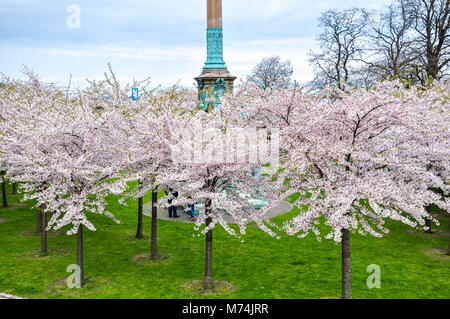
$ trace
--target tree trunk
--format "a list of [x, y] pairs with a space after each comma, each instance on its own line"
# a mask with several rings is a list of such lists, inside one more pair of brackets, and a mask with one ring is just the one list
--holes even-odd
[[41, 210], [40, 212], [41, 218], [41, 253], [42, 255], [46, 255], [48, 254], [47, 241], [47, 215], [45, 211]]
[[449, 237], [448, 246], [447, 255], [449, 255], [450, 257], [450, 221], [449, 224]]
[[155, 186], [152, 190], [152, 194], [151, 223], [151, 260], [158, 260], [157, 243], [157, 209], [156, 205], [157, 201], [157, 196], [158, 192], [156, 187]]
[[429, 218], [425, 218], [425, 226], [429, 229], [425, 230], [425, 233], [431, 234], [433, 233], [431, 227], [431, 220]]
[[144, 198], [140, 197], [138, 199], [138, 220], [137, 231], [135, 237], [137, 239], [142, 239], [143, 237], [143, 199]]
[[12, 184], [13, 188], [12, 194], [15, 195], [17, 194], [17, 183], [14, 183]]
[[77, 264], [79, 268], [79, 280], [81, 287], [84, 286], [85, 282], [84, 275], [83, 254], [83, 227], [84, 226], [80, 225], [77, 234]]
[[6, 182], [3, 178], [2, 185], [2, 196], [3, 204], [3, 208], [7, 208], [8, 206], [7, 198], [6, 187]]
[[[212, 290], [215, 288], [212, 276], [212, 243], [213, 241], [212, 230], [209, 230], [206, 234], [206, 259], [205, 268], [204, 289], [207, 290]], [[206, 211], [206, 215], [209, 216], [211, 207], [211, 200], [207, 200], [205, 207]], [[206, 226], [209, 226], [211, 222], [211, 218], [207, 216], [206, 222]]]
[[42, 213], [40, 209], [38, 209], [37, 212], [36, 217], [37, 215], [37, 226], [36, 230], [38, 234], [41, 234], [42, 232]]
[[350, 244], [350, 231], [346, 229], [343, 229], [342, 240], [342, 299], [351, 299], [351, 265]]

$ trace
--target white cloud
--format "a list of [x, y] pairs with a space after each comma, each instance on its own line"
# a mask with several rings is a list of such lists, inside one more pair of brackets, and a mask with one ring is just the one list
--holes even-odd
[[[151, 76], [154, 82], [169, 85], [181, 80], [181, 84], [188, 86], [192, 85], [194, 77], [201, 72], [206, 56], [205, 47], [178, 46], [140, 47], [134, 48], [116, 45], [103, 45], [99, 46], [89, 46], [82, 48], [46, 49], [42, 52], [53, 56], [52, 60], [69, 57], [76, 60], [91, 59], [103, 61], [100, 65], [106, 66], [106, 62], [112, 62], [126, 79], [139, 78]], [[224, 58], [231, 73], [243, 79], [263, 57], [269, 57], [273, 55], [278, 55], [283, 59], [290, 59], [294, 67], [294, 77], [297, 81], [304, 82], [312, 79], [312, 71], [307, 62], [307, 52], [316, 45], [314, 40], [307, 38], [288, 38], [276, 40], [252, 40], [245, 42], [232, 42], [227, 44], [224, 51]], [[78, 64], [74, 64], [71, 71], [69, 65], [66, 69], [70, 72], [74, 71]], [[136, 65], [133, 67], [120, 67], [124, 65]]]

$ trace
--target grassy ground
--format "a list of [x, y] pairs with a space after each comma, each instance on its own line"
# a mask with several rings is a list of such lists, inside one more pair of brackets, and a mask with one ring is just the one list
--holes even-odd
[[[204, 263], [204, 237], [193, 236], [193, 225], [159, 220], [159, 249], [170, 257], [154, 264], [144, 265], [133, 262], [134, 256], [148, 252], [150, 248], [149, 236], [150, 218], [144, 217], [147, 238], [143, 240], [132, 239], [136, 228], [137, 205], [133, 203], [128, 207], [119, 206], [112, 201], [112, 210], [122, 222], [119, 226], [105, 216], [96, 216], [92, 218], [98, 230], [94, 232], [85, 231], [85, 272], [88, 279], [86, 287], [82, 289], [65, 289], [65, 278], [69, 275], [66, 271], [68, 265], [75, 263], [76, 237], [63, 234], [49, 236], [50, 257], [41, 257], [31, 252], [40, 248], [40, 236], [22, 232], [36, 229], [35, 210], [19, 206], [20, 195], [10, 197], [11, 207], [6, 209], [0, 208], [0, 291], [30, 298], [334, 298], [340, 297], [340, 246], [331, 241], [317, 242], [312, 236], [302, 240], [286, 236], [277, 241], [254, 227], [250, 227], [243, 243], [219, 229], [214, 231], [213, 274], [215, 279], [229, 282], [233, 285], [214, 295], [206, 295], [185, 287], [202, 278]], [[425, 253], [433, 248], [447, 249], [448, 237], [423, 237], [407, 232], [408, 227], [396, 222], [389, 222], [391, 233], [382, 239], [352, 235], [352, 286], [354, 298], [450, 298], [450, 260], [436, 259]], [[381, 266], [381, 289], [368, 289], [366, 285], [367, 274], [366, 269], [371, 263]], [[439, 228], [448, 230], [448, 220], [446, 216], [439, 216], [442, 223]], [[147, 195], [145, 202], [151, 201]]]

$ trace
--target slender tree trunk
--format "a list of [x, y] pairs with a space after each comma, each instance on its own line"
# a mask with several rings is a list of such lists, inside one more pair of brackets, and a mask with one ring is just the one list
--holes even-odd
[[3, 204], [3, 208], [7, 208], [8, 206], [7, 198], [6, 187], [6, 182], [3, 178], [2, 182], [2, 186], [1, 184], [2, 190], [2, 196]]
[[41, 209], [38, 209], [37, 212], [36, 217], [37, 215], [37, 226], [36, 230], [38, 234], [41, 234], [42, 232], [42, 213]]
[[[215, 288], [212, 276], [212, 249], [213, 237], [212, 230], [209, 230], [206, 234], [206, 257], [205, 268], [204, 289], [207, 290], [212, 290]], [[207, 200], [205, 207], [207, 216], [209, 216], [210, 212], [211, 206], [211, 200]], [[209, 217], [208, 217], [206, 221], [206, 226], [209, 226], [211, 222], [211, 218]]]
[[12, 194], [15, 195], [17, 194], [17, 183], [14, 182], [12, 185], [13, 186], [13, 190]]
[[425, 233], [431, 234], [433, 233], [431, 227], [431, 220], [429, 218], [425, 218], [425, 226], [429, 229], [425, 230]]
[[157, 243], [157, 209], [156, 205], [157, 201], [157, 196], [158, 192], [156, 187], [155, 186], [152, 190], [152, 194], [151, 223], [151, 260], [158, 260]]
[[[138, 220], [137, 231], [135, 237], [137, 239], [142, 239], [143, 237], [143, 199], [144, 198], [140, 197], [138, 199]], [[141, 185], [141, 181], [139, 179], [138, 184], [139, 182], [139, 186]]]
[[[431, 234], [433, 233], [431, 227], [431, 219], [427, 218], [425, 218], [425, 227], [429, 228], [428, 229], [423, 231], [426, 233]], [[426, 206], [425, 209], [430, 215], [431, 213], [431, 206]]]
[[41, 210], [40, 212], [41, 216], [41, 253], [42, 255], [46, 255], [48, 254], [47, 241], [47, 215], [45, 211]]
[[342, 299], [351, 299], [351, 264], [350, 243], [350, 231], [346, 229], [343, 229], [342, 240]]
[[447, 255], [449, 255], [450, 257], [450, 220], [449, 223], [449, 237], [448, 246]]
[[[342, 274], [341, 278], [342, 284], [341, 282], [342, 290], [342, 299], [351, 299], [351, 263], [350, 230], [348, 229], [342, 229], [342, 244], [341, 242], [342, 248]], [[346, 159], [349, 163], [351, 159], [351, 154], [348, 154]], [[346, 171], [351, 170], [347, 164]]]
[[144, 198], [140, 197], [138, 199], [138, 220], [137, 231], [135, 237], [137, 239], [142, 239], [143, 237], [143, 199]]
[[79, 268], [80, 272], [79, 274], [80, 276], [79, 281], [80, 279], [80, 285], [84, 287], [85, 282], [84, 273], [83, 246], [83, 227], [84, 226], [80, 225], [77, 234], [77, 264]]

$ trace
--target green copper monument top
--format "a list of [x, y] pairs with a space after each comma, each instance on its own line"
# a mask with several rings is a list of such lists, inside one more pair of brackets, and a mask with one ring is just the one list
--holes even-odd
[[207, 59], [202, 72], [196, 79], [198, 85], [199, 99], [199, 108], [207, 111], [213, 109], [221, 103], [220, 98], [224, 93], [233, 91], [233, 83], [236, 78], [232, 75], [229, 72], [223, 58], [223, 39], [222, 16], [222, 0], [207, 0], [208, 25], [207, 26]]
[[227, 68], [223, 59], [223, 28], [207, 28], [207, 59], [205, 64], [204, 69], [225, 69]]

